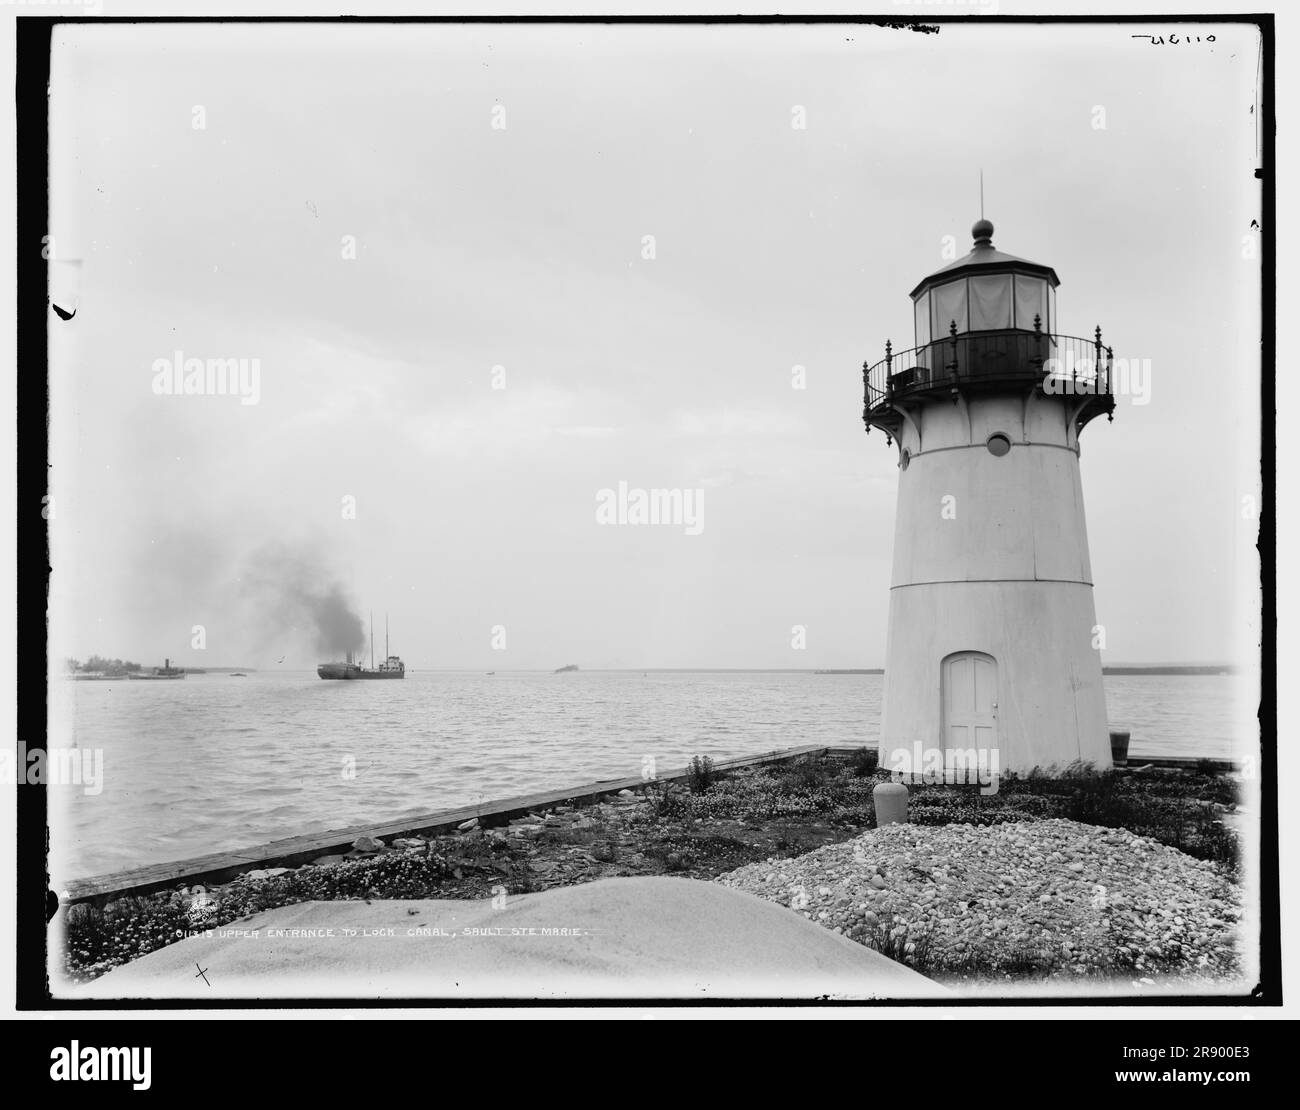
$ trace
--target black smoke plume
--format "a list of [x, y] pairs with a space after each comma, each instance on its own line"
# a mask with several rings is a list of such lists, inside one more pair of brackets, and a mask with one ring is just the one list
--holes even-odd
[[366, 638], [364, 623], [352, 603], [342, 582], [311, 555], [268, 546], [253, 556], [243, 580], [257, 613], [260, 638], [266, 644], [283, 643], [287, 636], [306, 641], [324, 659], [341, 659], [347, 652], [363, 648]]

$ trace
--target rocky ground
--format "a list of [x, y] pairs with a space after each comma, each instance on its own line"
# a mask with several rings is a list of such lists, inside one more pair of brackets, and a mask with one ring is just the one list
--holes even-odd
[[830, 929], [889, 954], [942, 981], [1116, 977], [1147, 987], [1169, 978], [1229, 980], [1241, 972], [1235, 929], [1243, 914], [1241, 889], [1215, 865], [1127, 831], [1053, 819], [979, 827], [963, 824], [940, 826], [890, 825], [792, 859], [771, 859], [739, 868], [717, 881], [789, 907]]

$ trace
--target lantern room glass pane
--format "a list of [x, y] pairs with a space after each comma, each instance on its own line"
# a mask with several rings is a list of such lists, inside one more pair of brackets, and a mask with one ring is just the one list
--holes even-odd
[[971, 331], [1006, 329], [1012, 328], [1012, 288], [1011, 275], [992, 275], [969, 278], [969, 307], [970, 327]]
[[1048, 315], [1044, 330], [1049, 332], [1049, 334], [1057, 334], [1058, 326], [1056, 316], [1057, 307], [1056, 300], [1056, 288], [1049, 286], [1048, 293]]
[[945, 285], [939, 286], [931, 290], [932, 314], [932, 336], [942, 336], [948, 334], [951, 323], [955, 321], [958, 333], [969, 330], [967, 319], [967, 294], [965, 278]]
[[915, 302], [914, 308], [915, 320], [915, 345], [919, 347], [928, 344], [931, 340], [930, 315], [930, 299], [928, 291], [920, 296]]
[[1042, 279], [1017, 275], [1014, 279], [1015, 285], [1015, 327], [1024, 330], [1034, 330], [1034, 316], [1040, 317], [1043, 332], [1050, 331], [1048, 318], [1047, 295], [1048, 283]]

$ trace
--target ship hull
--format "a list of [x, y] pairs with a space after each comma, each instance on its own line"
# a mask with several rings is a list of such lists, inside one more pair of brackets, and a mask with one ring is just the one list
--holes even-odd
[[343, 664], [320, 664], [317, 669], [318, 676], [325, 680], [373, 680], [400, 679], [404, 678], [404, 671], [390, 671], [368, 670], [353, 665]]

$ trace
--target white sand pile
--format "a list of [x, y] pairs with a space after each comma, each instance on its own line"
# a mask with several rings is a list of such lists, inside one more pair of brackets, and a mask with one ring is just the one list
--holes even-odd
[[947, 993], [924, 977], [780, 907], [711, 882], [657, 877], [612, 879], [499, 900], [437, 901], [312, 902], [270, 911], [159, 950], [112, 971], [91, 984], [58, 992], [60, 997], [133, 998], [588, 998], [639, 997], [700, 998], [927, 997]]

